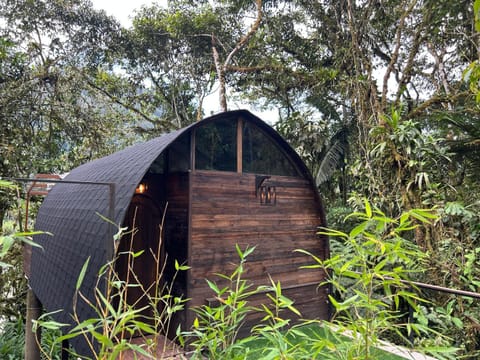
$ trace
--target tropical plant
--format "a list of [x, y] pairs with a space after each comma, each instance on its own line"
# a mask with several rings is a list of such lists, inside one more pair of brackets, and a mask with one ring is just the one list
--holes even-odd
[[214, 299], [218, 301], [218, 305], [205, 305], [194, 309], [196, 315], [191, 331], [185, 332], [183, 335], [194, 349], [192, 354], [194, 359], [201, 359], [205, 356], [209, 359], [242, 359], [245, 355], [242, 351], [242, 345], [247, 339], [239, 339], [239, 332], [247, 316], [256, 310], [247, 303], [250, 297], [259, 292], [259, 288], [254, 288], [248, 281], [243, 278], [247, 257], [254, 251], [255, 247], [247, 247], [244, 251], [236, 244], [236, 249], [240, 259], [239, 264], [230, 275], [216, 274], [222, 279], [227, 281], [226, 287], [219, 287], [214, 281], [206, 280], [208, 285], [214, 294]]
[[[420, 305], [428, 302], [418, 295], [418, 291], [410, 280], [423, 270], [421, 265], [426, 256], [406, 236], [418, 226], [415, 222], [427, 223], [437, 217], [432, 211], [416, 209], [406, 211], [397, 218], [391, 218], [377, 208], [373, 208], [365, 199], [363, 212], [355, 212], [348, 216], [356, 218], [359, 222], [349, 233], [323, 228], [319, 233], [332, 237], [332, 241], [342, 243], [342, 252], [333, 254], [331, 258], [323, 260], [302, 250], [296, 250], [310, 255], [316, 262], [307, 268], [320, 268], [329, 276], [324, 284], [333, 286], [335, 292], [329, 298], [334, 308], [332, 324], [336, 326], [340, 333], [347, 334], [354, 339], [348, 347], [339, 348], [345, 358], [373, 359], [372, 350], [379, 345], [379, 340], [393, 337], [404, 344], [409, 344], [411, 334], [422, 338], [432, 333], [440, 335], [424, 323], [414, 323], [408, 315], [408, 307], [418, 312]], [[445, 358], [454, 358], [455, 349], [449, 347], [443, 348], [423, 348], [423, 350]]]

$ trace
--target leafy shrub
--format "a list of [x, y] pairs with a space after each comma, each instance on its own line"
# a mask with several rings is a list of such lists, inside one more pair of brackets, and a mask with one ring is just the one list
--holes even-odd
[[[408, 315], [408, 310], [403, 305], [407, 304], [415, 311], [420, 311], [419, 304], [424, 304], [428, 302], [419, 297], [410, 281], [412, 275], [421, 271], [420, 265], [425, 255], [410, 241], [405, 239], [405, 234], [416, 229], [418, 222], [425, 223], [437, 217], [431, 211], [415, 209], [403, 213], [397, 218], [391, 218], [365, 200], [364, 211], [350, 214], [361, 222], [348, 233], [330, 229], [321, 229], [320, 233], [332, 237], [334, 242], [338, 239], [343, 245], [342, 253], [332, 254], [331, 258], [323, 260], [302, 250], [297, 251], [309, 254], [315, 260], [315, 264], [307, 267], [322, 269], [329, 276], [325, 284], [332, 284], [338, 297], [328, 296], [335, 310], [332, 322], [342, 333], [350, 333], [354, 339], [349, 346], [341, 348], [342, 357], [351, 358], [372, 359], [372, 349], [379, 344], [380, 339], [394, 336], [399, 340], [408, 345], [412, 333], [421, 338], [432, 333], [440, 335], [423, 322], [412, 322]], [[423, 350], [449, 359], [456, 350], [452, 348], [432, 347]]]
[[24, 322], [23, 318], [19, 317], [16, 321], [8, 321], [2, 324], [0, 331], [0, 358], [7, 360], [15, 360], [24, 358], [24, 354], [25, 338], [24, 339], [25, 329]]

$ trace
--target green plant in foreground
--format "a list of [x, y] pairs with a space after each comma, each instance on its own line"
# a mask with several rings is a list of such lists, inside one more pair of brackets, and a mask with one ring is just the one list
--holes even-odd
[[[131, 250], [123, 254], [117, 254], [128, 256], [128, 275], [126, 279], [116, 272], [115, 259], [109, 262], [99, 270], [97, 285], [94, 290], [94, 297], [93, 301], [85, 297], [80, 289], [89, 265], [89, 258], [84, 264], [77, 280], [73, 303], [73, 325], [60, 323], [51, 319], [55, 312], [42, 315], [34, 324], [34, 332], [39, 327], [46, 329], [55, 330], [70, 328], [66, 333], [56, 339], [50, 350], [42, 350], [44, 356], [48, 359], [52, 359], [55, 355], [54, 350], [65, 340], [82, 337], [90, 349], [93, 357], [86, 357], [77, 353], [71, 348], [70, 352], [77, 358], [110, 360], [121, 359], [126, 351], [130, 351], [137, 356], [154, 359], [157, 345], [156, 335], [167, 332], [171, 317], [177, 311], [182, 310], [186, 300], [170, 296], [174, 280], [169, 284], [162, 284], [163, 265], [159, 264], [160, 254], [153, 254], [157, 263], [155, 282], [151, 284], [141, 284], [133, 270], [133, 261], [141, 255], [143, 251], [134, 254]], [[127, 293], [129, 289], [141, 287], [142, 297], [148, 298], [148, 305], [141, 307], [137, 306], [139, 300], [132, 304], [127, 301]], [[84, 301], [91, 307], [95, 314], [91, 319], [81, 319], [77, 312], [78, 301]], [[135, 344], [130, 341], [132, 336], [143, 336], [145, 344]], [[118, 240], [122, 237], [124, 229], [120, 229], [114, 238]], [[175, 262], [177, 272], [188, 268]], [[106, 280], [106, 289], [99, 285]], [[147, 309], [151, 316], [144, 315]]]
[[219, 359], [245, 359], [242, 347], [250, 338], [238, 339], [238, 335], [247, 315], [256, 309], [248, 305], [248, 298], [259, 292], [259, 288], [254, 288], [242, 277], [245, 270], [244, 266], [248, 255], [254, 251], [254, 247], [246, 248], [243, 252], [237, 244], [236, 249], [240, 259], [239, 266], [229, 275], [217, 274], [222, 280], [226, 281], [226, 286], [220, 288], [214, 281], [206, 280], [209, 287], [214, 293], [214, 299], [219, 304], [215, 306], [205, 305], [194, 309], [197, 316], [194, 321], [191, 331], [186, 332], [182, 335], [192, 341], [188, 344], [194, 349], [192, 355], [192, 359], [201, 359], [205, 357], [212, 360]]
[[24, 348], [25, 340], [24, 336], [25, 332], [24, 320], [21, 316], [15, 321], [7, 321], [2, 324], [0, 328], [0, 358], [7, 360], [15, 360], [20, 359], [24, 357]]
[[[248, 247], [243, 253], [237, 246], [237, 251], [240, 257], [240, 263], [230, 276], [220, 275], [221, 279], [227, 280], [224, 288], [210, 281], [207, 282], [214, 293], [217, 300], [216, 305], [203, 305], [196, 309], [197, 317], [191, 331], [183, 333], [192, 351], [191, 359], [276, 360], [305, 360], [320, 359], [324, 360], [355, 359], [361, 359], [361, 356], [356, 357], [347, 351], [351, 347], [352, 339], [340, 331], [338, 327], [328, 323], [314, 320], [302, 320], [297, 324], [292, 324], [289, 316], [285, 316], [287, 311], [299, 317], [302, 316], [295, 308], [292, 300], [283, 295], [280, 283], [271, 280], [269, 286], [260, 286], [255, 288], [242, 279], [246, 257], [253, 249]], [[259, 323], [252, 328], [248, 337], [238, 338], [239, 331], [247, 316], [254, 316], [259, 318]], [[386, 360], [402, 360], [399, 356], [372, 347], [371, 352], [372, 358]], [[247, 305], [251, 296], [265, 295], [266, 301], [258, 308]]]
[[[2, 261], [6, 256], [16, 242], [22, 242], [29, 245], [36, 247], [41, 247], [37, 244], [31, 240], [31, 236], [43, 233], [38, 231], [33, 232], [19, 232], [8, 234], [0, 233], [0, 268], [8, 267], [11, 265]], [[8, 189], [12, 190], [17, 188], [17, 186], [7, 181], [0, 179], [0, 188]], [[2, 227], [0, 225], [0, 230]]]
[[[320, 234], [326, 235], [337, 241], [342, 243], [343, 253], [335, 254], [329, 259], [323, 260], [303, 250], [297, 251], [308, 254], [315, 260], [315, 264], [306, 267], [311, 268], [320, 268], [328, 275], [325, 284], [331, 284], [339, 296], [328, 296], [334, 307], [333, 325], [337, 327], [339, 333], [347, 334], [351, 339], [337, 349], [342, 353], [340, 358], [353, 359], [374, 359], [372, 349], [379, 344], [381, 338], [394, 336], [408, 343], [410, 335], [422, 336], [433, 332], [426, 324], [409, 322], [405, 305], [410, 306], [414, 311], [418, 310], [418, 304], [427, 302], [418, 296], [414, 286], [409, 281], [411, 275], [421, 270], [419, 266], [425, 255], [405, 237], [421, 223], [426, 223], [436, 218], [432, 211], [415, 209], [405, 212], [396, 219], [388, 217], [380, 210], [372, 207], [365, 199], [365, 211], [353, 213], [348, 217], [354, 217], [361, 222], [348, 233], [324, 228], [320, 230]], [[451, 358], [456, 349], [448, 348], [431, 348], [423, 350], [444, 358]]]
[[[295, 307], [293, 301], [282, 294], [281, 284], [271, 279], [269, 285], [255, 287], [244, 278], [246, 258], [254, 251], [255, 247], [247, 247], [243, 252], [237, 244], [236, 249], [239, 256], [239, 263], [231, 275], [217, 274], [223, 283], [223, 287], [212, 281], [207, 280], [208, 285], [214, 294], [214, 304], [201, 306], [195, 309], [197, 316], [190, 331], [183, 333], [184, 339], [192, 350], [192, 359], [227, 359], [232, 360], [261, 359], [265, 360], [272, 359], [312, 359], [312, 348], [306, 343], [313, 338], [309, 334], [302, 336], [303, 332], [296, 327], [291, 327], [291, 320], [283, 315], [286, 311], [299, 317], [302, 316]], [[251, 330], [248, 336], [239, 338], [239, 331], [245, 323], [248, 316], [254, 316], [259, 318], [258, 323]], [[265, 295], [266, 300], [257, 308], [248, 304], [252, 296], [256, 296]]]

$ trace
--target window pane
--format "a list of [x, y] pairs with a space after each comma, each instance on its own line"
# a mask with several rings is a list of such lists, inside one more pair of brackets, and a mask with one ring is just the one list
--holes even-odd
[[168, 168], [169, 172], [185, 172], [189, 170], [190, 164], [190, 132], [188, 132], [183, 134], [169, 146], [168, 151]]
[[150, 173], [157, 174], [161, 174], [165, 173], [166, 161], [166, 151], [163, 151], [152, 164], [148, 171]]
[[237, 122], [232, 119], [223, 119], [225, 120], [216, 121], [197, 128], [195, 138], [196, 142], [195, 157], [196, 169], [230, 171], [236, 171], [236, 132]]
[[298, 173], [289, 159], [272, 139], [255, 125], [246, 122], [243, 127], [243, 172], [262, 174], [290, 176], [298, 176]]

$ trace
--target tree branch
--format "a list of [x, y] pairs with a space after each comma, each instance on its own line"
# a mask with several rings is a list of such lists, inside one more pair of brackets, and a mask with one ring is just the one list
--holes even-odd
[[224, 69], [230, 63], [232, 58], [249, 40], [257, 31], [260, 25], [263, 16], [262, 9], [262, 0], [256, 0], [257, 16], [255, 21], [252, 25], [248, 33], [242, 38], [240, 40], [234, 48], [227, 57], [224, 63]]
[[383, 79], [383, 84], [381, 102], [381, 108], [385, 110], [387, 99], [388, 85], [388, 81], [392, 72], [397, 61], [399, 56], [399, 52], [402, 44], [402, 34], [404, 30], [405, 26], [405, 21], [408, 15], [410, 14], [417, 2], [417, 0], [413, 0], [408, 7], [403, 13], [399, 21], [399, 24], [396, 31], [395, 40], [395, 47], [388, 66], [385, 72]]
[[261, 22], [263, 16], [262, 9], [262, 0], [256, 0], [256, 4], [257, 14], [255, 21], [250, 28], [246, 35], [242, 37], [233, 49], [227, 56], [222, 65], [219, 54], [217, 48], [217, 40], [212, 33], [212, 52], [215, 65], [218, 76], [219, 84], [219, 96], [220, 106], [222, 111], [227, 111], [226, 88], [226, 84], [225, 73], [228, 67], [231, 62], [234, 55], [245, 46], [253, 35], [257, 32]]

